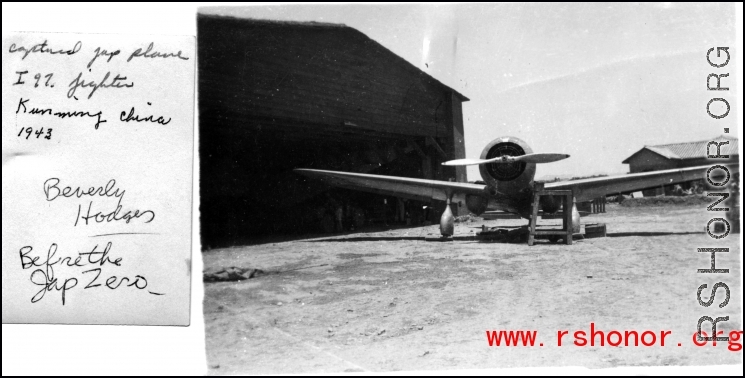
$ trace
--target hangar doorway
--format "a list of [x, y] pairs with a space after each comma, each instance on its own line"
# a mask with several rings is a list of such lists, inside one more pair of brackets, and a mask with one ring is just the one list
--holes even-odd
[[202, 243], [206, 248], [241, 244], [247, 240], [271, 234], [322, 232], [329, 229], [329, 215], [336, 230], [338, 206], [343, 208], [342, 223], [348, 230], [354, 219], [363, 224], [405, 221], [407, 212], [411, 223], [438, 220], [444, 203], [439, 208], [425, 213], [424, 207], [432, 204], [334, 188], [293, 173], [294, 168], [310, 168], [444, 180], [466, 181], [465, 168], [443, 167], [440, 162], [465, 157], [463, 137], [462, 104], [467, 98], [438, 81], [355, 29], [337, 24], [283, 22], [204, 15], [198, 15], [199, 71], [200, 199]]

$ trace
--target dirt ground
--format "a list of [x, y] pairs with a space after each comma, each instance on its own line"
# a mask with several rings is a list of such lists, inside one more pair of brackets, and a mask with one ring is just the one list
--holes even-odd
[[[437, 225], [311, 238], [208, 251], [203, 254], [206, 271], [233, 266], [262, 269], [266, 274], [245, 281], [205, 283], [204, 309], [210, 374], [324, 373], [565, 366], [590, 367], [742, 364], [742, 352], [729, 352], [726, 342], [702, 347], [694, 346], [691, 338], [700, 316], [730, 316], [729, 322], [720, 323], [719, 330], [742, 330], [741, 250], [739, 233], [716, 242], [703, 232], [711, 215], [704, 206], [680, 206], [629, 208], [608, 204], [607, 213], [583, 218], [583, 224], [606, 222], [608, 237], [578, 240], [572, 245], [542, 243], [534, 246], [465, 240], [443, 243], [423, 241], [424, 235], [438, 235]], [[589, 329], [591, 321], [601, 331], [672, 331], [664, 346], [599, 346], [573, 346], [573, 331]], [[538, 330], [536, 346], [489, 347], [486, 330]], [[699, 285], [708, 284], [701, 298], [708, 300], [712, 286], [719, 281], [726, 283], [732, 293], [727, 307], [717, 307], [724, 299], [724, 289], [719, 289], [712, 307], [699, 306], [696, 295]], [[697, 269], [710, 267], [710, 254], [697, 253], [696, 247], [730, 247], [730, 253], [717, 253], [717, 268], [730, 268], [730, 274], [697, 274]], [[525, 220], [498, 220], [456, 224], [456, 236], [474, 235], [484, 222], [491, 227], [523, 225]], [[559, 330], [569, 330], [562, 347], [556, 345]]]

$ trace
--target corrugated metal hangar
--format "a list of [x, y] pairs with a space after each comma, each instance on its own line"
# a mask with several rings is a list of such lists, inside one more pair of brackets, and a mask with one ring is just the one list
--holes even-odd
[[[691, 167], [712, 164], [707, 154], [714, 154], [729, 155], [727, 162], [735, 163], [739, 162], [739, 141], [735, 136], [722, 135], [714, 138], [701, 141], [645, 146], [626, 159], [621, 163], [629, 165], [630, 173], [635, 173], [669, 169]], [[723, 143], [719, 149], [714, 145], [708, 145], [712, 142]]]
[[[737, 163], [739, 159], [739, 139], [728, 135], [721, 135], [710, 139], [701, 141], [655, 145], [647, 145], [624, 160], [622, 164], [629, 164], [630, 173], [648, 172], [652, 171], [708, 165], [714, 161], [708, 158], [709, 154], [730, 155], [728, 160], [717, 160], [717, 163]], [[645, 197], [673, 193], [674, 184], [663, 188], [650, 189], [641, 191]], [[703, 186], [703, 179], [699, 182], [680, 184], [681, 188], [688, 189], [694, 186]], [[711, 142], [723, 143], [718, 150], [717, 145], [710, 145]]]
[[465, 168], [443, 167], [440, 162], [465, 157], [463, 134], [462, 103], [468, 99], [414, 66], [357, 30], [338, 24], [266, 21], [199, 14], [198, 19], [198, 38], [200, 174], [202, 240], [205, 247], [236, 244], [260, 235], [275, 233], [331, 231], [335, 228], [334, 209], [344, 209], [344, 230], [370, 223], [438, 221], [442, 208], [427, 211], [423, 203], [332, 188], [293, 173], [293, 168], [312, 168], [461, 181], [466, 181]]

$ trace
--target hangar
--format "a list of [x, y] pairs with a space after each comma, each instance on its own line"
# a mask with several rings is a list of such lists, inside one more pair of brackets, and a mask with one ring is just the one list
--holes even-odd
[[[714, 138], [701, 141], [645, 146], [624, 160], [622, 164], [629, 164], [630, 173], [634, 173], [699, 166], [710, 164], [715, 161], [720, 162], [739, 162], [739, 141], [735, 136], [722, 135]], [[713, 160], [707, 157], [708, 153], [717, 154], [717, 148], [713, 144], [707, 152], [707, 146], [711, 141], [727, 143], [721, 145], [720, 154], [730, 156], [728, 160], [721, 159]], [[663, 188], [644, 190], [644, 196], [658, 195], [663, 194]]]
[[442, 167], [440, 162], [465, 157], [463, 131], [462, 104], [467, 98], [416, 67], [354, 28], [339, 24], [258, 20], [198, 14], [198, 39], [200, 184], [202, 239], [204, 246], [230, 245], [271, 233], [327, 231], [334, 226], [334, 209], [344, 209], [345, 227], [380, 221], [437, 222], [442, 209], [426, 210], [426, 206], [437, 206], [332, 188], [293, 173], [293, 168], [314, 168], [466, 182], [465, 167]]

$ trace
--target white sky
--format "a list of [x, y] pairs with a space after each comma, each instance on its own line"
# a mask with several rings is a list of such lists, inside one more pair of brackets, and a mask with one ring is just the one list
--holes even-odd
[[[629, 167], [620, 162], [645, 145], [702, 140], [721, 134], [724, 127], [730, 127], [730, 133], [737, 136], [734, 84], [738, 74], [732, 65], [719, 69], [712, 68], [706, 61], [706, 51], [713, 46], [733, 46], [736, 42], [734, 4], [659, 4], [520, 4], [292, 5], [221, 9], [202, 7], [201, 12], [266, 19], [342, 23], [359, 30], [421, 69], [470, 98], [463, 108], [467, 157], [478, 157], [485, 144], [496, 137], [510, 135], [525, 139], [536, 152], [558, 152], [573, 155], [565, 161], [540, 166], [536, 177], [605, 173], [624, 173]], [[706, 114], [706, 103], [713, 97], [725, 97], [732, 107], [729, 117], [717, 121]], [[712, 73], [731, 73], [722, 81], [732, 88], [728, 93], [706, 91], [706, 76]], [[469, 167], [469, 180], [479, 179], [477, 167]]]

